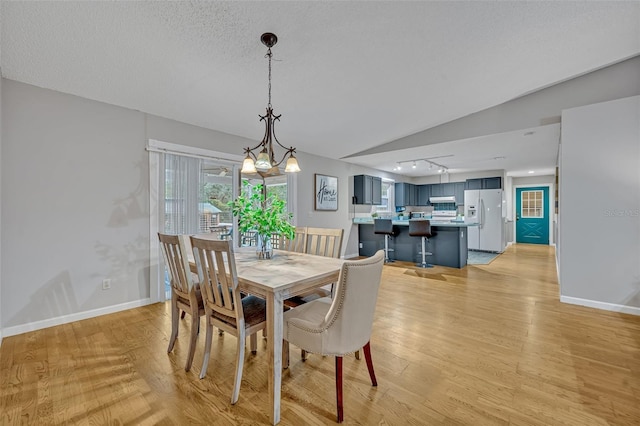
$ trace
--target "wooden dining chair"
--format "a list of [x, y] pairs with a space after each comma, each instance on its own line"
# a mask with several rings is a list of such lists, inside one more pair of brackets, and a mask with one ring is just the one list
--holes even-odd
[[295, 234], [293, 239], [290, 239], [283, 235], [279, 236], [279, 241], [278, 246], [279, 249], [293, 252], [304, 253], [306, 248], [307, 236], [307, 227], [295, 227]]
[[238, 285], [238, 280], [232, 240], [218, 240], [202, 239], [192, 235], [191, 240], [201, 286], [206, 316], [206, 335], [204, 356], [200, 379], [205, 377], [210, 356], [213, 330], [213, 326], [237, 337], [236, 366], [234, 385], [231, 398], [232, 405], [237, 402], [239, 394], [243, 368], [246, 337], [250, 336], [250, 349], [255, 355], [257, 347], [257, 332], [266, 328], [266, 303], [263, 299], [249, 295], [242, 298]]
[[339, 258], [342, 245], [344, 230], [340, 228], [324, 228], [306, 227], [306, 236], [305, 253], [310, 254], [328, 257]]
[[186, 236], [164, 234], [158, 233], [158, 235], [164, 256], [166, 266], [169, 272], [171, 288], [171, 334], [167, 351], [169, 353], [173, 350], [178, 333], [180, 313], [181, 310], [183, 318], [185, 313], [191, 314], [191, 335], [189, 345], [189, 349], [185, 366], [185, 371], [190, 371], [195, 351], [201, 316], [205, 313], [200, 287], [190, 270], [188, 258], [188, 244], [185, 240]]
[[370, 350], [370, 340], [378, 291], [380, 285], [385, 256], [384, 250], [380, 250], [370, 258], [344, 262], [335, 290], [334, 298], [323, 298], [312, 301], [284, 313], [283, 344], [283, 365], [286, 369], [289, 364], [289, 342], [308, 352], [335, 357], [336, 377], [337, 420], [340, 424], [343, 420], [342, 357], [363, 348], [369, 373], [373, 386], [377, 386]]
[[[344, 231], [343, 229], [329, 228], [320, 228], [308, 227], [304, 228], [306, 237], [295, 243], [296, 251], [316, 255], [328, 257], [339, 258]], [[332, 284], [324, 287], [316, 289], [296, 297], [286, 300], [285, 304], [290, 307], [294, 307], [320, 297], [326, 297], [331, 295]]]

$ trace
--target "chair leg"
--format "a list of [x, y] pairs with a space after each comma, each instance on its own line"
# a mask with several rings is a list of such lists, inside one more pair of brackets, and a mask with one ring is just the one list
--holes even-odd
[[304, 363], [307, 359], [307, 352], [305, 350], [301, 350], [301, 358]]
[[262, 331], [263, 338], [265, 338], [266, 340], [267, 336], [267, 328], [264, 328]]
[[377, 382], [373, 366], [370, 349], [370, 342], [367, 342], [365, 346], [363, 348], [365, 358], [370, 377], [372, 382], [372, 386], [377, 386]]
[[191, 329], [191, 333], [189, 345], [189, 349], [187, 359], [185, 366], [185, 371], [189, 371], [191, 367], [193, 359], [195, 353], [195, 349], [199, 332], [200, 324], [200, 318], [196, 310], [195, 315], [192, 311], [191, 316], [192, 316]]
[[238, 330], [237, 348], [236, 370], [233, 391], [231, 398], [231, 405], [235, 404], [238, 400], [243, 370], [244, 356], [244, 352], [246, 337], [244, 330]]
[[203, 361], [199, 378], [202, 379], [206, 376], [206, 373], [210, 356], [211, 346], [212, 340], [213, 326], [211, 325], [208, 317], [205, 317], [206, 323], [206, 335], [204, 352]]
[[283, 344], [282, 349], [283, 353], [282, 355], [283, 365], [283, 369], [287, 369], [288, 368], [290, 363], [289, 354], [289, 343], [287, 340], [283, 340]]
[[389, 235], [387, 234], [385, 234], [385, 250], [384, 248], [385, 254], [385, 263], [392, 263], [396, 261], [391, 259], [389, 257]]
[[254, 333], [250, 335], [250, 349], [253, 355], [255, 355], [257, 352], [257, 333]]
[[180, 313], [176, 302], [172, 295], [171, 306], [171, 334], [169, 344], [167, 351], [169, 353], [172, 351], [177, 337], [178, 331], [179, 322], [178, 318]]
[[343, 398], [342, 367], [342, 360], [343, 360], [341, 356], [336, 356], [335, 362], [336, 366], [336, 386], [337, 408], [337, 422], [342, 424], [343, 420]]

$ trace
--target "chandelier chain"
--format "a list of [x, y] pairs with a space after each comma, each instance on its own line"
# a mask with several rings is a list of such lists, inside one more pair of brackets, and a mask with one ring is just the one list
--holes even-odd
[[271, 87], [272, 65], [272, 55], [271, 48], [268, 48], [267, 54], [265, 55], [268, 59], [268, 107], [270, 108], [272, 107], [271, 100]]

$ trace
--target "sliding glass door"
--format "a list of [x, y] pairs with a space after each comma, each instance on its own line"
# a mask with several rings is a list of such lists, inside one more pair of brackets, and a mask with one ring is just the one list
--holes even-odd
[[[171, 234], [195, 234], [215, 232], [217, 237], [223, 238], [231, 234], [233, 226], [231, 211], [227, 203], [232, 200], [234, 192], [233, 183], [233, 166], [217, 163], [212, 160], [172, 154], [165, 154], [164, 169], [164, 225], [160, 232]], [[170, 286], [168, 272], [165, 270], [165, 297], [170, 298]]]

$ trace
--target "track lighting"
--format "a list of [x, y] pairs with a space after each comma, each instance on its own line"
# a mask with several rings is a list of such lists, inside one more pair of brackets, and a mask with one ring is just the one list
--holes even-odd
[[[418, 162], [423, 161], [427, 163], [429, 170], [433, 170], [434, 166], [438, 169], [438, 173], [448, 173], [448, 168], [440, 164], [434, 162], [429, 159], [418, 159], [414, 160], [405, 160], [396, 162], [397, 166], [393, 167], [392, 171], [398, 171], [402, 169], [402, 163], [411, 163], [411, 169], [417, 169], [418, 165]], [[444, 156], [447, 157], [449, 156]]]

